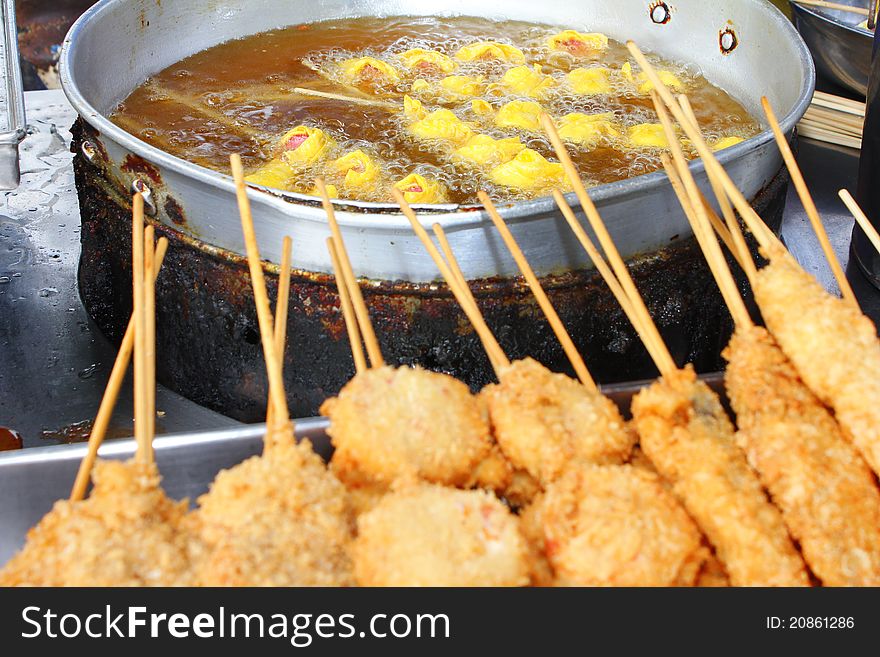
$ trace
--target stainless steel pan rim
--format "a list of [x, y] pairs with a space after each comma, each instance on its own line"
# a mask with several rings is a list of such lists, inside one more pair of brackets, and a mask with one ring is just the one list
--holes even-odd
[[801, 4], [793, 0], [791, 4], [797, 5], [797, 9], [811, 15], [820, 20], [842, 28], [860, 38], [868, 37], [873, 39], [874, 33], [866, 28], [859, 27], [858, 24], [849, 23], [826, 12], [817, 7], [810, 6]]
[[[72, 27], [64, 41], [59, 66], [62, 85], [72, 105], [83, 118], [97, 130], [130, 151], [169, 170], [234, 194], [234, 184], [230, 176], [181, 159], [144, 142], [114, 124], [86, 100], [73, 74], [70, 62], [74, 46], [83, 27], [101, 13], [130, 0], [102, 0], [85, 12]], [[815, 70], [809, 51], [794, 28], [780, 11], [764, 0], [746, 0], [751, 4], [773, 11], [781, 29], [795, 41], [801, 65], [805, 74], [797, 101], [779, 120], [783, 131], [789, 133], [809, 106], [815, 84]], [[340, 224], [355, 229], [377, 227], [375, 213], [384, 213], [382, 224], [385, 229], [406, 229], [409, 225], [395, 205], [338, 200], [333, 205], [349, 211], [339, 215]], [[664, 172], [654, 172], [625, 180], [590, 188], [590, 196], [597, 203], [609, 198], [618, 198], [646, 192], [668, 184]], [[473, 211], [480, 206], [426, 205], [413, 207], [422, 212], [430, 212], [433, 220], [447, 227], [460, 227], [484, 223], [485, 219], [483, 212]], [[501, 210], [505, 217], [513, 220], [555, 210], [552, 196], [505, 205]], [[315, 199], [301, 194], [272, 191], [271, 195], [286, 203], [296, 203], [300, 219], [326, 223], [324, 211], [315, 206]], [[740, 157], [747, 152], [773, 141], [773, 135], [769, 129], [750, 139], [718, 153], [718, 158], [723, 165]], [[702, 161], [696, 160], [689, 165], [696, 174], [704, 169]], [[252, 189], [249, 193], [269, 195], [269, 191]]]

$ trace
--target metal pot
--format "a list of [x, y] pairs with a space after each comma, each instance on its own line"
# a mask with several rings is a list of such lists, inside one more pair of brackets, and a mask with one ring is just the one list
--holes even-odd
[[[451, 0], [440, 5], [405, 5], [387, 0], [309, 3], [286, 0], [202, 2], [187, 0], [104, 0], [84, 14], [68, 34], [61, 57], [62, 86], [81, 117], [75, 163], [84, 221], [81, 284], [85, 303], [105, 331], [118, 337], [128, 311], [125, 223], [131, 189], [145, 191], [153, 220], [174, 239], [166, 288], [160, 287], [160, 344], [167, 366], [165, 382], [198, 400], [242, 418], [256, 416], [264, 385], [259, 353], [254, 337], [243, 259], [244, 248], [231, 179], [153, 148], [112, 124], [106, 117], [145, 78], [191, 54], [224, 41], [289, 24], [364, 15], [457, 14], [521, 20], [602, 31], [619, 40], [630, 39], [669, 58], [699, 63], [704, 74], [758, 114], [760, 97], [766, 94], [782, 119], [783, 130], [790, 133], [808, 105], [815, 81], [809, 52], [792, 26], [778, 10], [763, 0], [738, 0], [719, 6], [699, 0], [644, 4], [643, 0], [587, 0], [541, 3], [516, 0], [500, 5]], [[454, 372], [475, 386], [487, 381], [487, 363], [423, 249], [404, 218], [390, 205], [339, 201], [337, 214], [355, 271], [366, 278], [367, 296], [391, 360], [420, 363]], [[691, 232], [664, 175], [656, 173], [594, 188], [591, 193], [623, 255], [631, 261], [680, 358], [715, 363], [724, 332], [719, 303], [690, 238]], [[350, 360], [335, 366], [331, 356], [344, 356], [344, 342], [324, 239], [329, 235], [324, 214], [313, 198], [254, 189], [250, 191], [260, 251], [269, 263], [278, 262], [283, 234], [294, 239], [294, 299], [290, 326], [296, 372], [288, 375], [295, 411], [310, 412], [351, 373]], [[545, 278], [600, 379], [650, 375], [649, 366], [626, 322], [595, 277], [549, 197], [505, 206], [501, 211], [538, 274]], [[467, 278], [477, 279], [490, 321], [511, 355], [542, 354], [549, 365], [561, 368], [562, 360], [525, 289], [515, 278], [518, 269], [482, 211], [475, 207], [437, 206], [423, 208], [427, 221], [443, 224]], [[761, 199], [761, 209], [778, 215], [784, 193], [780, 157], [768, 130], [721, 153], [720, 159], [749, 199]], [[204, 383], [205, 371], [180, 374], [180, 365], [196, 353], [214, 376], [226, 379], [213, 386]], [[691, 164], [706, 189], [702, 163]], [[176, 335], [162, 337], [163, 326]]]

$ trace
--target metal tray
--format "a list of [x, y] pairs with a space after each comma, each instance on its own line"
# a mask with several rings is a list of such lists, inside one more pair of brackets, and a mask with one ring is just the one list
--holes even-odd
[[[69, 496], [79, 464], [88, 449], [85, 444], [42, 447], [15, 452], [0, 453], [0, 564], [4, 563], [23, 545], [27, 531], [41, 519], [57, 500]], [[204, 493], [219, 471], [228, 468], [261, 451], [265, 425], [259, 424], [205, 432], [185, 433], [157, 437], [154, 442], [156, 460], [163, 477], [163, 487], [169, 496], [176, 499], [188, 498], [192, 500]], [[310, 418], [296, 421], [296, 434], [298, 439], [310, 439], [317, 453], [329, 460], [333, 447], [326, 433], [329, 421], [325, 418]], [[603, 391], [628, 415], [631, 398], [650, 381], [604, 386]], [[134, 455], [136, 445], [132, 439], [107, 441], [100, 449], [99, 456], [106, 459], [127, 459]], [[721, 374], [700, 377], [721, 395], [723, 391]]]

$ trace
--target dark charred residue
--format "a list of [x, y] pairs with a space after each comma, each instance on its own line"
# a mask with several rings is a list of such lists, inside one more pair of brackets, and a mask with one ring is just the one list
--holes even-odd
[[182, 208], [178, 202], [174, 198], [169, 195], [166, 199], [164, 205], [164, 209], [166, 214], [175, 225], [182, 226], [186, 224], [186, 219]]
[[733, 52], [738, 47], [738, 38], [734, 30], [729, 25], [722, 30], [719, 31], [719, 47], [722, 54], [727, 55]]
[[122, 171], [136, 175], [143, 175], [147, 177], [155, 184], [162, 184], [161, 176], [159, 171], [156, 167], [139, 156], [132, 154], [127, 154], [121, 166]]
[[652, 21], [657, 24], [666, 24], [671, 20], [672, 14], [670, 6], [665, 2], [661, 0], [656, 0], [649, 5], [649, 15]]
[[6, 427], [0, 427], [0, 451], [6, 451], [22, 449], [23, 445], [22, 437], [15, 431]]

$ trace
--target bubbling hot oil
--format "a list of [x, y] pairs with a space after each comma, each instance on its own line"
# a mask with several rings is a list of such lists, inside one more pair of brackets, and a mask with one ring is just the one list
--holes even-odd
[[[541, 98], [524, 97], [499, 84], [506, 71], [517, 64], [494, 61], [458, 62], [453, 75], [480, 77], [485, 88], [480, 95], [495, 111], [511, 100], [537, 101], [556, 120], [570, 113], [608, 114], [620, 134], [582, 146], [568, 144], [573, 160], [584, 180], [593, 185], [616, 181], [660, 169], [662, 148], [632, 146], [626, 135], [631, 126], [659, 121], [647, 96], [619, 73], [629, 58], [624, 45], [610, 40], [607, 50], [580, 57], [547, 48], [547, 38], [564, 28], [510, 21], [498, 22], [472, 17], [444, 18], [354, 18], [294, 26], [224, 43], [194, 55], [160, 72], [135, 90], [111, 116], [116, 123], [147, 142], [183, 158], [220, 171], [227, 171], [229, 153], [240, 152], [249, 174], [271, 160], [278, 137], [299, 124], [322, 129], [336, 141], [329, 160], [360, 148], [376, 162], [381, 173], [374, 183], [354, 189], [339, 188], [339, 197], [378, 202], [389, 202], [391, 186], [413, 172], [437, 181], [447, 189], [449, 202], [474, 203], [477, 190], [484, 189], [501, 202], [548, 194], [550, 189], [522, 189], [493, 184], [487, 167], [465, 166], [450, 156], [451, 146], [439, 140], [416, 140], [408, 131], [409, 121], [401, 111], [404, 93], [420, 99], [426, 110], [449, 109], [474, 131], [497, 139], [514, 137], [552, 162], [557, 161], [547, 138], [539, 131], [496, 126], [491, 116], [476, 115], [470, 106], [474, 97], [438, 91], [442, 72], [406, 71], [397, 56], [415, 47], [452, 56], [463, 46], [485, 39], [514, 45], [523, 52], [528, 67], [537, 66], [554, 84]], [[707, 81], [695, 67], [652, 58], [654, 64], [681, 79], [709, 143], [725, 137], [749, 138], [759, 132], [759, 124], [729, 95]], [[352, 86], [340, 73], [340, 61], [368, 55], [393, 65], [400, 76], [399, 82]], [[566, 80], [567, 73], [579, 68], [603, 67], [610, 70], [608, 93], [589, 95], [576, 94]], [[294, 94], [293, 87], [383, 99], [400, 107], [400, 111]], [[286, 185], [287, 190], [309, 194], [316, 176], [328, 176], [328, 160], [299, 168]], [[430, 87], [429, 92], [413, 93], [412, 83], [421, 77]]]

